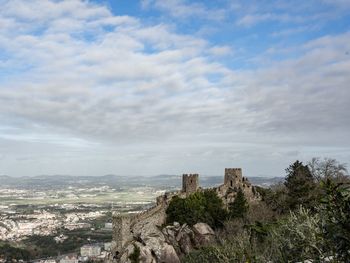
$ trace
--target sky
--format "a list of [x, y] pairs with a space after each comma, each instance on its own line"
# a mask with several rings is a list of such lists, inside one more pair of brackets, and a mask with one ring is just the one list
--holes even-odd
[[245, 176], [284, 176], [286, 167], [297, 159], [307, 163], [312, 157], [331, 157], [345, 164], [350, 162], [350, 0], [208, 0], [204, 1], [176, 0], [106, 0], [100, 1], [0, 0], [0, 175], [25, 176], [64, 174], [73, 175], [146, 175], [196, 173], [203, 175], [223, 175], [225, 167], [241, 167]]

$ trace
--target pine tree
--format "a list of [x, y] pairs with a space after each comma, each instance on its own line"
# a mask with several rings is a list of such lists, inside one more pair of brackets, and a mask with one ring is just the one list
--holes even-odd
[[316, 186], [315, 181], [307, 165], [303, 165], [303, 163], [298, 160], [292, 164], [286, 169], [287, 175], [284, 183], [286, 187], [288, 192], [287, 203], [290, 209], [294, 209], [301, 205], [308, 208], [313, 208], [316, 200], [315, 193]]
[[248, 212], [249, 206], [247, 201], [241, 188], [238, 189], [237, 195], [234, 201], [231, 203], [229, 205], [230, 214], [231, 218], [243, 218], [246, 214]]

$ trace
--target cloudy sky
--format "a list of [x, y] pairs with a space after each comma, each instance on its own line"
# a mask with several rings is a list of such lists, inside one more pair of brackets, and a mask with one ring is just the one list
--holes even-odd
[[284, 176], [284, 169], [295, 159], [306, 161], [315, 156], [335, 158], [341, 162], [350, 163], [350, 0], [209, 0], [205, 1], [175, 0], [108, 0], [100, 1], [0, 0], [0, 173], [13, 176], [51, 174], [96, 175], [112, 174], [133, 175], [180, 174], [186, 172], [197, 172], [208, 175], [222, 175], [225, 167], [242, 167], [246, 176]]

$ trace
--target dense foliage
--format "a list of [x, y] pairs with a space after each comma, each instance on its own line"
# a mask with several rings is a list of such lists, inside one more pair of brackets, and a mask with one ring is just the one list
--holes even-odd
[[325, 238], [326, 246], [332, 253], [335, 257], [344, 262], [350, 262], [350, 185], [341, 183], [337, 184], [328, 179], [321, 184], [327, 193], [321, 201], [323, 203], [320, 207], [320, 213], [323, 238]]
[[244, 220], [237, 218], [232, 218], [224, 223], [224, 229], [218, 235], [221, 243], [194, 251], [184, 257], [183, 262], [188, 263], [201, 262], [205, 263], [244, 262], [326, 262], [341, 263], [350, 262], [350, 180], [344, 164], [340, 164], [333, 159], [326, 159], [322, 160], [315, 158], [307, 166], [297, 160], [286, 169], [286, 177], [284, 183], [273, 186], [269, 189], [257, 188], [262, 197], [262, 202], [249, 208]]
[[140, 248], [136, 245], [134, 243], [134, 249], [133, 253], [130, 254], [128, 258], [130, 259], [131, 263], [139, 263], [140, 261], [139, 259], [141, 252]]
[[23, 260], [28, 260], [31, 258], [31, 254], [28, 250], [12, 246], [8, 244], [0, 244], [0, 258], [5, 258], [9, 262], [16, 260], [22, 259]]
[[297, 161], [290, 165], [286, 170], [287, 174], [284, 185], [286, 186], [288, 195], [287, 196], [287, 205], [289, 209], [295, 209], [302, 204], [305, 207], [310, 208], [314, 207], [315, 203], [315, 190], [316, 186], [315, 181], [310, 171], [308, 166], [297, 160]]
[[229, 203], [229, 214], [231, 218], [243, 218], [246, 214], [248, 212], [249, 206], [247, 201], [241, 188], [239, 188], [236, 196], [234, 200], [230, 205]]
[[176, 196], [172, 199], [166, 212], [167, 214], [167, 223], [180, 222], [178, 223], [182, 224], [186, 223], [190, 225], [193, 225], [199, 222], [203, 222], [209, 224], [212, 228], [221, 227], [227, 216], [227, 211], [223, 208], [223, 204], [222, 200], [218, 197], [215, 191], [211, 190], [206, 190], [202, 192], [197, 192], [192, 194], [186, 198], [181, 198]]
[[[20, 243], [15, 246], [8, 242], [0, 242], [0, 258], [5, 259], [9, 262], [14, 259], [19, 260], [32, 260], [38, 258], [53, 257], [62, 254], [73, 252], [77, 252], [82, 245], [86, 244], [89, 239], [92, 242], [107, 242], [111, 240], [111, 233], [103, 231], [76, 230], [68, 230], [62, 229], [61, 233], [67, 236], [67, 239], [62, 242], [63, 243], [58, 243], [54, 240], [54, 236], [46, 236], [34, 235], [27, 238]], [[20, 245], [22, 247], [16, 247]]]

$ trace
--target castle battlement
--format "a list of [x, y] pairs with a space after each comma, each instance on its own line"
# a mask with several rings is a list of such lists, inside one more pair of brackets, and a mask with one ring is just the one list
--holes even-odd
[[197, 191], [199, 186], [199, 175], [197, 174], [183, 174], [182, 181], [182, 192], [186, 193], [186, 195], [193, 193]]
[[[113, 235], [114, 247], [112, 251], [115, 258], [119, 261], [119, 257], [123, 251], [124, 251], [146, 222], [153, 224], [160, 225], [164, 224], [166, 219], [166, 209], [172, 198], [176, 196], [183, 198], [198, 191], [203, 191], [203, 189], [199, 188], [199, 174], [196, 173], [192, 174], [183, 174], [182, 179], [182, 191], [170, 192], [156, 198], [156, 206], [137, 214], [121, 214], [117, 213], [113, 215]], [[242, 168], [225, 168], [224, 184], [217, 187], [212, 188], [223, 201], [226, 208], [235, 199], [238, 189], [242, 189], [249, 202], [254, 202], [260, 200], [260, 196], [255, 190], [247, 178], [242, 176]]]
[[243, 181], [242, 173], [242, 169], [240, 168], [225, 168], [224, 185], [228, 187], [238, 187]]

